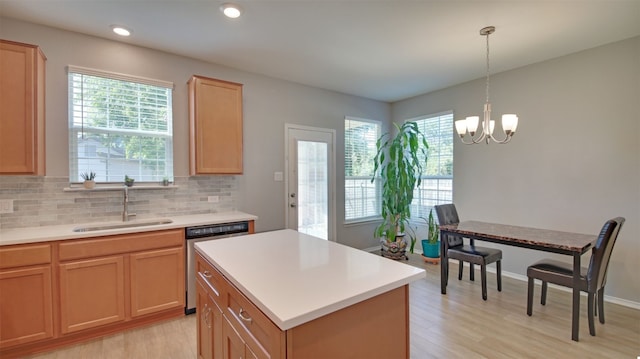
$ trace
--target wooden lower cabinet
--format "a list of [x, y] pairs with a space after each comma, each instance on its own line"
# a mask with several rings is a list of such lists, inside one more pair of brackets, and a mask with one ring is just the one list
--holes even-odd
[[60, 277], [61, 331], [65, 334], [125, 320], [125, 295], [124, 256], [115, 256], [104, 258], [87, 260], [60, 264], [59, 271]]
[[198, 319], [197, 340], [197, 351], [199, 359], [210, 359], [222, 357], [222, 313], [201, 282], [198, 281], [196, 285], [197, 294], [196, 303]]
[[259, 359], [254, 353], [229, 321], [225, 318], [223, 321], [222, 337], [223, 335], [223, 358], [228, 359]]
[[198, 293], [196, 311], [198, 318], [198, 358], [255, 359], [284, 358], [285, 342], [285, 334], [247, 299], [219, 272], [199, 254], [196, 254], [196, 274]]
[[184, 247], [134, 253], [130, 255], [131, 307], [132, 318], [176, 307], [184, 307], [185, 293], [185, 258]]
[[[54, 337], [53, 294], [52, 267], [52, 252], [50, 244], [29, 244], [27, 245], [4, 246], [0, 247], [0, 349], [22, 345]], [[4, 358], [1, 352], [0, 358]]]
[[53, 337], [52, 285], [51, 278], [51, 265], [11, 270], [0, 270], [0, 348], [15, 346]]
[[[60, 258], [63, 262], [60, 266], [61, 330], [64, 334], [122, 321], [130, 320], [174, 308], [183, 308], [185, 302], [184, 239], [183, 230], [172, 230], [167, 231], [100, 237], [60, 244]], [[83, 257], [94, 256], [99, 253], [115, 255], [106, 257], [84, 259]], [[153, 250], [154, 246], [161, 247]]]
[[184, 229], [176, 229], [96, 237], [37, 244], [9, 246], [0, 246], [0, 359], [17, 358], [163, 320], [184, 315], [185, 295], [185, 242]]
[[[198, 358], [221, 358], [228, 359], [249, 358], [268, 359], [303, 358], [409, 358], [409, 301], [408, 284], [294, 327], [285, 331], [281, 330], [244, 295], [199, 253], [196, 254], [196, 275], [199, 293], [196, 311], [198, 315]], [[205, 323], [208, 310], [211, 306], [211, 299], [222, 311], [222, 331], [209, 331]], [[221, 340], [222, 353], [219, 348], [218, 340]]]

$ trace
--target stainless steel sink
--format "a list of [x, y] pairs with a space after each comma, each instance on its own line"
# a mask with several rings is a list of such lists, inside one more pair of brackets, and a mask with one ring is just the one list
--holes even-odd
[[77, 227], [72, 230], [75, 232], [86, 232], [95, 231], [116, 229], [131, 228], [151, 226], [158, 225], [169, 224], [173, 222], [171, 219], [151, 219], [147, 220], [143, 220], [127, 222], [117, 223], [101, 224], [81, 226]]

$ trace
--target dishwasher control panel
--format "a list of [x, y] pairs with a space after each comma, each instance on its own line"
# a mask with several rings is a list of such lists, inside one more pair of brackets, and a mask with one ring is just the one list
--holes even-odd
[[213, 237], [217, 236], [241, 233], [248, 233], [249, 229], [249, 222], [247, 221], [240, 222], [206, 225], [185, 228], [185, 235], [187, 239], [199, 238], [206, 237]]

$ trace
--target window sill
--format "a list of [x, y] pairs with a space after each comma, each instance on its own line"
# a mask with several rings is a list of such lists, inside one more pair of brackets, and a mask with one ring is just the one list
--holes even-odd
[[[64, 192], [79, 192], [110, 191], [120, 191], [124, 190], [125, 186], [120, 184], [97, 184], [93, 189], [87, 189], [83, 187], [82, 182], [77, 184], [71, 184], [70, 186], [63, 189]], [[178, 186], [171, 184], [166, 186], [159, 184], [142, 184], [140, 185], [134, 185], [127, 188], [130, 190], [147, 190], [151, 189], [155, 190], [164, 189], [168, 190], [171, 189], [177, 189]]]
[[345, 221], [344, 220], [343, 224], [345, 227], [361, 225], [365, 225], [374, 223], [378, 222], [382, 220], [382, 217], [366, 217], [368, 218], [357, 219]]

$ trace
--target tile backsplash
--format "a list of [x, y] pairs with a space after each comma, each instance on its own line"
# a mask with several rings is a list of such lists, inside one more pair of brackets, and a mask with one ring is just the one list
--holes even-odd
[[[0, 229], [80, 223], [122, 221], [124, 190], [95, 190], [65, 191], [70, 185], [67, 177], [5, 176], [0, 176], [0, 199], [13, 200], [13, 213], [0, 213]], [[136, 213], [138, 219], [221, 212], [235, 210], [237, 198], [237, 179], [233, 176], [199, 176], [197, 177], [176, 177], [174, 183], [167, 187], [150, 188], [141, 188], [144, 183], [134, 185], [129, 191], [129, 213]], [[218, 202], [214, 203], [208, 202], [208, 196], [218, 196]]]

